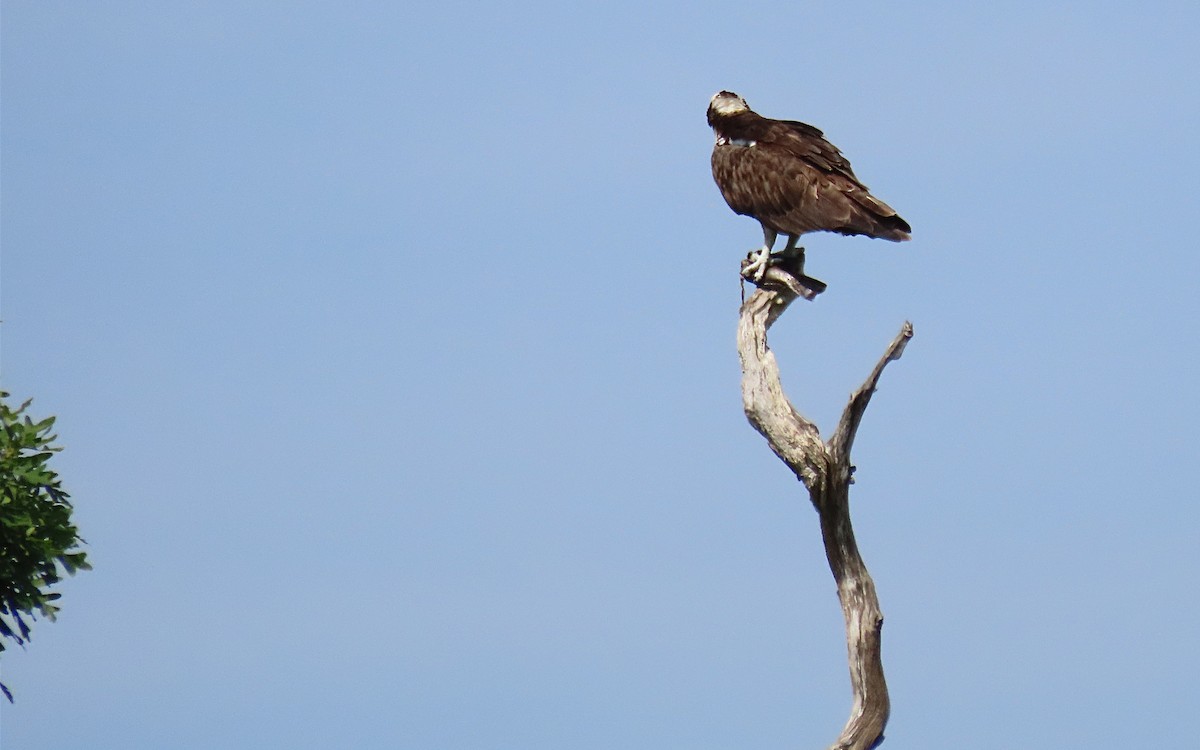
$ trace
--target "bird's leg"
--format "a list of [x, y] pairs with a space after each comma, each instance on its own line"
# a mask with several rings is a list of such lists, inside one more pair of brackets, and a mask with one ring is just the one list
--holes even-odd
[[784, 259], [792, 260], [791, 268], [794, 269], [794, 275], [803, 275], [805, 258], [805, 248], [797, 246], [799, 235], [788, 235], [786, 245], [778, 255]]
[[748, 254], [749, 263], [742, 268], [742, 276], [751, 279], [756, 282], [761, 281], [770, 263], [771, 250], [777, 239], [778, 233], [763, 226], [764, 242], [763, 247]]
[[825, 290], [828, 286], [823, 282], [808, 276], [804, 273], [805, 257], [805, 248], [797, 246], [799, 235], [788, 235], [785, 247], [779, 252], [772, 255], [772, 261], [776, 263], [780, 269], [791, 275], [802, 286], [812, 292], [812, 296], [805, 296], [810, 299]]

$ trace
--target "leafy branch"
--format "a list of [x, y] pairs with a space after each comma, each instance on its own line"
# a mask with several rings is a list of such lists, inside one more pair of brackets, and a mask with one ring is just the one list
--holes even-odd
[[[30, 639], [30, 624], [40, 616], [53, 621], [59, 608], [55, 603], [62, 595], [49, 591], [64, 575], [92, 568], [79, 545], [83, 542], [71, 518], [73, 508], [57, 474], [49, 465], [50, 458], [62, 448], [54, 445], [57, 436], [51, 432], [56, 418], [52, 417], [36, 421], [26, 414], [30, 400], [14, 410], [7, 401], [8, 393], [0, 392], [0, 572], [0, 653], [5, 649], [4, 637], [22, 646]], [[0, 689], [11, 702], [12, 694], [0, 683]]]

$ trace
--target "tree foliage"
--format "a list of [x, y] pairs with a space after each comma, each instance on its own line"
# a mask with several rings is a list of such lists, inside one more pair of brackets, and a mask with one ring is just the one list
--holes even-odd
[[[54, 621], [58, 607], [54, 603], [61, 595], [48, 590], [62, 579], [62, 573], [72, 574], [81, 569], [91, 569], [85, 554], [78, 546], [83, 542], [71, 520], [72, 507], [56, 472], [49, 467], [49, 459], [62, 448], [53, 445], [58, 436], [51, 433], [55, 417], [35, 421], [26, 414], [30, 401], [13, 410], [8, 403], [8, 393], [0, 391], [0, 520], [0, 653], [5, 649], [5, 638], [22, 645], [30, 638], [30, 622], [39, 615]], [[12, 696], [1, 683], [0, 688], [11, 702]]]

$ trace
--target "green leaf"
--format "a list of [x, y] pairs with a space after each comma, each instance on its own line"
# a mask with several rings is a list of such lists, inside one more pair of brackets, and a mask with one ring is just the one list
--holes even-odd
[[[10, 394], [0, 390], [0, 653], [5, 649], [4, 639], [24, 645], [30, 636], [30, 623], [39, 615], [52, 621], [60, 609], [56, 603], [62, 594], [49, 590], [65, 576], [92, 568], [80, 546], [84, 543], [72, 520], [72, 506], [52, 463], [52, 457], [62, 449], [53, 443], [58, 437], [51, 432], [56, 421], [54, 415], [36, 420], [26, 413], [32, 402], [27, 400], [14, 410], [8, 400]], [[0, 685], [6, 697], [13, 699], [8, 689]]]

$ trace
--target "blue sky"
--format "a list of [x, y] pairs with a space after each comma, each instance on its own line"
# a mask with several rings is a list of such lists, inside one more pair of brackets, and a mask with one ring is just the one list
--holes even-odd
[[687, 4], [79, 3], [5, 1], [2, 8], [3, 388], [59, 419], [62, 473], [96, 569], [67, 583], [59, 622], [38, 624], [30, 648], [5, 652], [2, 677], [18, 698], [0, 709], [0, 742], [7, 748], [411, 748], [415, 750], [825, 747], [850, 708], [841, 617], [808, 498], [741, 415], [735, 333], [738, 260], [761, 239], [756, 222], [730, 213], [710, 180], [705, 105], [717, 89], [735, 89], [763, 114], [814, 123], [847, 153], [860, 177], [915, 227], [906, 245], [826, 235], [807, 238], [810, 272], [831, 285], [816, 304], [796, 305], [771, 333], [792, 400], [826, 429], [906, 318], [917, 332], [903, 359], [888, 369], [858, 436], [852, 514], [886, 614], [884, 658], [894, 706], [886, 747], [1011, 748], [1187, 746], [1196, 698], [1200, 500], [1193, 474], [1198, 406], [1196, 202], [1200, 108], [1196, 3], [691, 3]]

